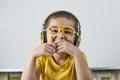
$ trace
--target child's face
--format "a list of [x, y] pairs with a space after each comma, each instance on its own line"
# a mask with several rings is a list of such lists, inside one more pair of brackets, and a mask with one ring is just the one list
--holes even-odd
[[[47, 42], [51, 42], [51, 38], [52, 38], [52, 42], [54, 42], [62, 40], [66, 40], [72, 43], [74, 42], [75, 35], [76, 34], [72, 32], [75, 32], [74, 27], [74, 22], [71, 20], [69, 20], [65, 18], [52, 18], [49, 22], [48, 28], [54, 27], [51, 29], [54, 31], [51, 32], [47, 31]], [[53, 26], [58, 26], [58, 28], [57, 28]]]

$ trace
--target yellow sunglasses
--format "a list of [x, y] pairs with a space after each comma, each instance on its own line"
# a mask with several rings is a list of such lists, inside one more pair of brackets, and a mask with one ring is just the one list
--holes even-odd
[[70, 26], [65, 26], [53, 25], [54, 26], [49, 26], [46, 30], [52, 35], [56, 35], [62, 31], [62, 32], [65, 36], [69, 36], [70, 37], [74, 35], [75, 33], [76, 35], [76, 32], [74, 28]]

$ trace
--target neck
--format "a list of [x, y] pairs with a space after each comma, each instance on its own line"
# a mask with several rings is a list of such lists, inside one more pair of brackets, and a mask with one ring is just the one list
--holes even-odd
[[61, 53], [57, 54], [59, 53], [54, 53], [53, 55], [53, 59], [56, 63], [60, 65], [64, 64], [68, 56], [68, 54], [66, 53]]

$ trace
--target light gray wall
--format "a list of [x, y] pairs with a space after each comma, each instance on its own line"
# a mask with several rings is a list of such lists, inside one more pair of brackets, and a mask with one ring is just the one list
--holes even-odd
[[119, 59], [120, 53], [120, 35], [119, 37], [120, 31], [120, 4], [119, 6], [120, 1], [118, 0], [72, 0], [74, 1], [66, 0], [0, 0], [0, 70], [22, 70], [24, 66], [28, 56], [33, 48], [40, 45], [40, 35], [41, 27], [46, 17], [51, 13], [57, 10], [65, 10], [69, 11], [73, 13], [77, 16], [81, 23], [82, 27], [82, 34], [81, 38], [82, 38], [81, 44], [79, 48], [85, 52], [88, 59], [89, 65], [92, 69], [93, 67], [100, 68], [119, 68], [120, 70], [120, 57]]

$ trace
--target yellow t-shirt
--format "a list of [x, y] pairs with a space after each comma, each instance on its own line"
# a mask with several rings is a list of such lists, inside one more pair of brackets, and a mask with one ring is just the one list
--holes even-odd
[[[68, 56], [68, 57], [64, 64], [63, 65], [59, 65], [55, 63], [53, 59], [47, 56], [43, 56], [38, 58], [37, 57], [36, 64], [36, 69], [40, 70], [40, 80], [77, 80], [76, 76], [75, 65], [74, 60], [72, 56]], [[84, 53], [82, 53], [84, 59], [87, 63], [86, 57]]]

